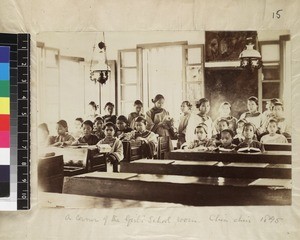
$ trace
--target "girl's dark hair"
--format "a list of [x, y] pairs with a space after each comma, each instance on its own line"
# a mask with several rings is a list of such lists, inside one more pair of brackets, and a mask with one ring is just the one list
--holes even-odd
[[146, 119], [140, 116], [137, 117], [133, 120], [136, 122], [141, 122], [145, 124], [146, 126], [147, 122]]
[[141, 105], [143, 108], [143, 104], [140, 100], [136, 100], [134, 103], [134, 106], [139, 105]]
[[159, 94], [157, 94], [153, 100], [152, 98], [152, 103], [156, 103], [158, 101], [162, 99], [165, 99], [163, 95]]
[[183, 101], [182, 104], [186, 104], [189, 109], [191, 110], [192, 106], [192, 104], [188, 101]]
[[79, 121], [79, 122], [83, 123], [84, 120], [81, 118], [76, 118], [75, 121]]
[[256, 103], [257, 107], [258, 105], [258, 98], [254, 96], [252, 96], [248, 98], [248, 101], [252, 101]]
[[196, 133], [196, 129], [199, 128], [203, 128], [207, 135], [208, 133], [208, 126], [204, 123], [200, 123], [200, 124], [196, 126], [194, 133]]
[[226, 105], [230, 107], [231, 110], [231, 104], [229, 102], [225, 101], [226, 102], [221, 103], [220, 107], [218, 108], [220, 108]]
[[233, 139], [234, 135], [234, 132], [230, 129], [225, 129], [221, 131], [221, 135], [223, 133], [229, 133]]
[[284, 111], [284, 107], [282, 102], [278, 101], [274, 103], [274, 106], [281, 106]]
[[221, 118], [221, 119], [217, 121], [217, 125], [221, 122], [226, 122], [227, 126], [229, 126], [229, 121], [228, 121], [225, 119]]
[[93, 130], [93, 122], [89, 120], [87, 120], [83, 122], [82, 125], [83, 127], [83, 125], [87, 125], [91, 127]]
[[278, 102], [279, 102], [281, 101], [277, 98], [272, 98], [272, 99], [268, 101], [273, 104], [274, 104]]
[[200, 108], [200, 106], [204, 103], [208, 102], [210, 101], [206, 98], [201, 98], [196, 104], [196, 108]]
[[278, 121], [274, 118], [270, 118], [267, 123], [267, 128], [269, 124], [272, 123], [276, 123], [277, 128], [278, 126]]
[[40, 124], [39, 124], [38, 128], [47, 132], [48, 135], [49, 133], [48, 125], [46, 123], [42, 123]]
[[92, 101], [88, 104], [91, 105], [96, 111], [98, 108], [97, 104], [93, 101]]
[[244, 132], [246, 127], [252, 126], [255, 134], [256, 131], [256, 129], [255, 125], [249, 122], [246, 122], [243, 128], [243, 132]]
[[113, 107], [114, 109], [114, 104], [111, 102], [107, 102], [105, 105], [104, 110], [109, 106]]
[[115, 130], [113, 131], [116, 131], [116, 127], [114, 123], [110, 122], [108, 122], [104, 125], [103, 129], [104, 131], [107, 127], [111, 127]]
[[118, 120], [126, 123], [127, 124], [128, 124], [128, 120], [127, 119], [124, 115], [120, 115], [119, 117], [118, 115], [117, 122]]
[[105, 122], [104, 121], [102, 117], [96, 117], [94, 120], [94, 124], [99, 121]]
[[66, 121], [64, 120], [59, 120], [57, 123], [57, 124], [62, 126], [62, 127], [66, 128], [67, 133], [68, 131], [68, 125]]

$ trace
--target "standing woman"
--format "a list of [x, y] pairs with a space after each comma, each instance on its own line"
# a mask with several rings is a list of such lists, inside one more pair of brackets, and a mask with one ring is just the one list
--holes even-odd
[[[188, 101], [183, 101], [181, 105], [181, 110], [182, 114], [180, 118], [178, 129], [178, 137], [177, 148], [180, 149], [181, 145], [187, 141], [186, 139], [186, 135], [190, 134], [188, 133], [187, 132], [187, 128], [192, 114], [191, 112], [192, 104]], [[192, 134], [193, 136], [193, 131]]]
[[198, 120], [199, 122], [196, 124], [204, 123], [207, 127], [207, 136], [209, 140], [212, 136], [214, 129], [213, 122], [210, 116], [208, 116], [208, 114], [210, 110], [210, 103], [208, 99], [206, 98], [202, 98], [197, 102], [196, 107], [198, 108], [199, 112], [197, 115], [199, 117]]
[[97, 112], [98, 107], [97, 104], [93, 101], [91, 101], [88, 106], [88, 113], [85, 120], [89, 120], [94, 121], [95, 118], [99, 116], [99, 114]]
[[248, 111], [244, 113], [240, 116], [240, 119], [242, 119], [246, 120], [246, 122], [252, 123], [258, 131], [256, 132], [259, 136], [263, 131], [262, 129], [263, 121], [263, 116], [258, 110], [258, 98], [252, 96], [250, 97], [249, 97], [247, 101], [247, 105]]
[[137, 100], [134, 102], [135, 112], [131, 112], [128, 116], [128, 121], [129, 125], [133, 130], [135, 127], [135, 119], [140, 116], [141, 117], [145, 118], [145, 116], [142, 111], [143, 107], [143, 103], [139, 100]]
[[113, 115], [114, 109], [114, 104], [110, 102], [107, 102], [105, 105], [104, 110], [105, 110], [107, 114], [102, 117], [104, 121], [104, 123], [111, 122], [115, 124], [116, 124], [116, 119], [117, 119], [116, 115]]
[[[165, 100], [163, 95], [159, 94], [158, 95], [157, 94], [153, 100], [152, 98], [152, 102], [155, 106], [148, 111], [147, 110], [146, 117], [147, 124], [146, 126], [147, 130], [149, 130], [159, 135], [160, 136], [170, 136], [170, 132], [172, 127], [171, 124], [172, 120], [168, 113], [163, 107]], [[173, 149], [171, 140], [171, 136], [170, 139], [170, 148]]]

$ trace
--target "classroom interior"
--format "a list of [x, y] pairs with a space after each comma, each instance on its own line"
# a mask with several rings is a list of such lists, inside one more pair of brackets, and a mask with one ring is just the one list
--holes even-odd
[[[291, 49], [289, 31], [253, 31], [255, 48], [261, 53], [263, 65], [259, 70], [251, 70], [240, 67], [240, 60], [223, 57], [212, 59], [207, 50], [215, 43], [208, 37], [221, 31], [188, 31], [118, 32], [93, 32], [79, 33], [45, 32], [37, 35], [37, 110], [37, 123], [47, 123], [51, 135], [56, 135], [56, 123], [62, 119], [66, 120], [71, 132], [76, 118], [85, 118], [89, 113], [89, 104], [92, 100], [99, 106], [98, 115], [106, 115], [104, 107], [108, 101], [114, 104], [114, 114], [128, 116], [134, 109], [133, 105], [135, 100], [142, 100], [144, 113], [153, 106], [152, 99], [158, 94], [162, 94], [165, 99], [164, 107], [178, 124], [181, 114], [180, 107], [182, 102], [187, 100], [192, 103], [192, 112], [197, 113], [196, 104], [198, 100], [205, 97], [210, 101], [211, 108], [209, 114], [213, 120], [217, 118], [220, 104], [225, 101], [230, 102], [233, 116], [239, 119], [242, 113], [247, 111], [247, 100], [251, 95], [258, 98], [258, 109], [261, 113], [266, 110], [267, 101], [277, 97], [283, 104], [286, 121], [291, 125]], [[118, 173], [108, 172], [104, 154], [94, 148], [72, 147], [42, 149], [44, 154], [38, 156], [38, 180], [42, 205], [49, 207], [80, 207], [113, 208], [136, 207], [229, 206], [252, 205], [291, 205], [291, 173], [292, 169], [291, 152], [291, 137], [288, 144], [266, 144], [264, 153], [230, 153], [185, 151], [181, 149], [170, 149], [169, 138], [159, 136], [157, 150], [154, 159], [145, 159], [138, 145], [123, 142], [124, 158], [120, 163]], [[110, 70], [108, 78], [104, 84], [91, 80], [91, 70], [101, 64]], [[100, 53], [97, 47], [99, 42], [105, 42], [106, 50]], [[240, 31], [242, 36], [246, 31]]]

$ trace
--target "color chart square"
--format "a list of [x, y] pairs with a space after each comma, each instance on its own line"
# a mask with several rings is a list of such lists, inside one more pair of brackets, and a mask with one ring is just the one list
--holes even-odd
[[10, 100], [11, 99], [7, 98], [0, 97], [0, 114], [10, 114]]
[[10, 149], [8, 148], [0, 148], [0, 165], [9, 165], [10, 163]]
[[6, 81], [2, 80], [0, 82], [0, 97], [9, 97], [10, 95], [10, 81]]
[[10, 115], [0, 115], [0, 132], [3, 131], [9, 131], [10, 129]]
[[0, 46], [0, 63], [9, 63], [10, 59], [10, 47], [6, 46]]
[[9, 63], [0, 63], [0, 81], [5, 80], [5, 81], [9, 80]]
[[10, 148], [10, 132], [8, 131], [4, 131], [0, 132], [0, 148]]

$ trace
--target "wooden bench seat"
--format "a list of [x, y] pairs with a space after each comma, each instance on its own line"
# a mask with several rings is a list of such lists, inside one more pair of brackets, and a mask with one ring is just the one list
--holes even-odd
[[285, 179], [276, 179], [275, 183], [272, 179], [241, 179], [185, 176], [171, 175], [124, 173], [112, 173], [94, 172], [72, 177], [66, 177], [63, 188], [63, 193], [113, 198], [138, 200], [145, 201], [180, 203], [185, 205], [204, 206], [224, 206], [247, 205], [291, 205], [291, 180]]
[[203, 162], [197, 161], [165, 160], [157, 160], [144, 159], [138, 160], [129, 163], [127, 162], [121, 162], [120, 167], [121, 172], [139, 173], [150, 174], [158, 174], [181, 175], [189, 176], [210, 177], [217, 177], [240, 178], [274, 178], [291, 179], [291, 165], [287, 164], [283, 164], [253, 163], [225, 163], [213, 161], [207, 161]]
[[209, 161], [232, 162], [246, 162], [255, 163], [286, 164], [291, 164], [291, 151], [267, 151], [263, 153], [246, 153], [226, 152], [222, 153], [214, 152], [200, 152], [181, 150], [176, 150], [166, 153], [166, 158], [176, 160], [184, 160]]
[[291, 143], [286, 143], [288, 144], [264, 144], [264, 147], [266, 151], [290, 151], [292, 150], [292, 146]]
[[38, 164], [38, 184], [41, 191], [49, 192], [62, 193], [64, 174], [64, 167], [63, 156], [61, 155], [57, 155], [59, 156], [55, 156], [40, 158]]

